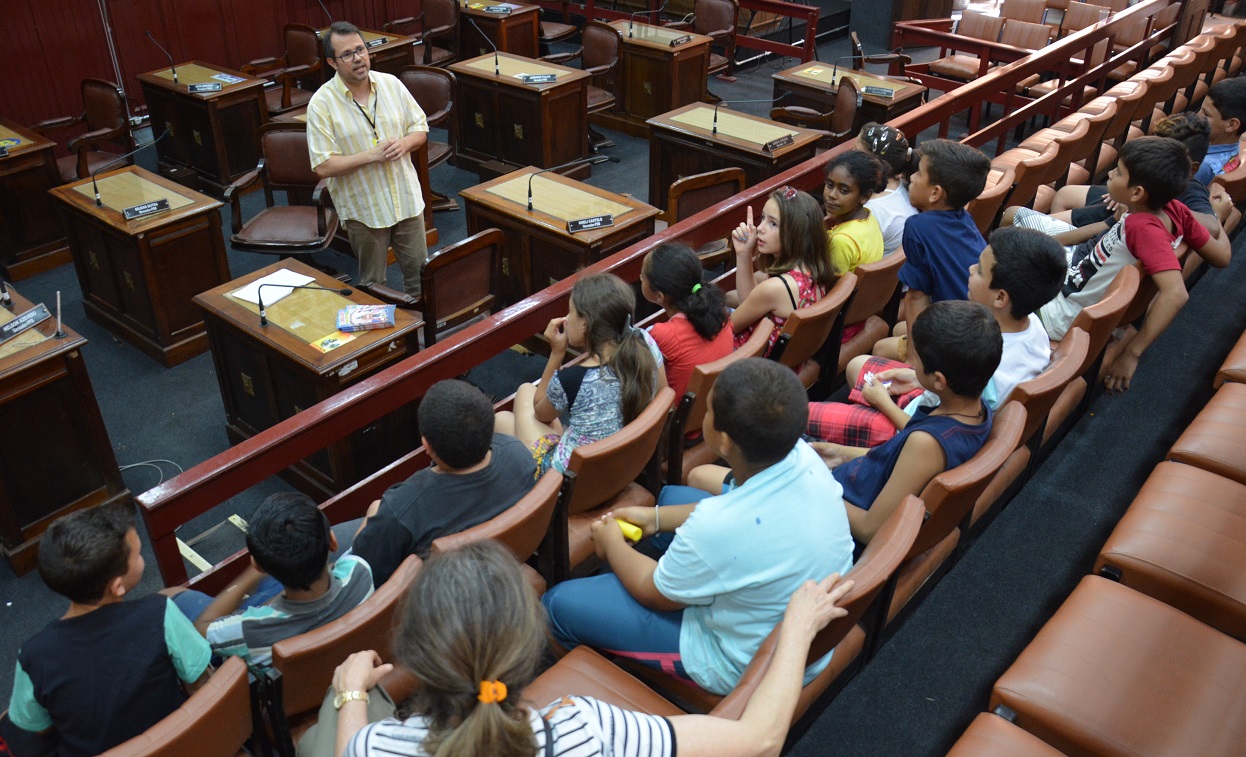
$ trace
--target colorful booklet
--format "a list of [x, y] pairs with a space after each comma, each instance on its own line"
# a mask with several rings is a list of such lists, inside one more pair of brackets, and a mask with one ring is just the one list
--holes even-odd
[[338, 313], [336, 325], [339, 331], [346, 332], [388, 328], [395, 326], [395, 305], [351, 305], [341, 309]]

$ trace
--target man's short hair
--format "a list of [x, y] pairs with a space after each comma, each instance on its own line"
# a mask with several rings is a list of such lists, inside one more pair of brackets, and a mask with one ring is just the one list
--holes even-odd
[[269, 496], [251, 516], [246, 539], [248, 548], [259, 567], [287, 588], [307, 590], [326, 570], [330, 548], [330, 525], [326, 516], [307, 495], [295, 492], [286, 492]]
[[1231, 78], [1225, 78], [1210, 87], [1207, 95], [1222, 118], [1226, 120], [1234, 118], [1239, 120], [1238, 136], [1246, 130], [1246, 78], [1238, 76]]
[[1119, 160], [1129, 174], [1129, 186], [1141, 186], [1147, 193], [1147, 207], [1156, 211], [1184, 192], [1190, 178], [1190, 158], [1183, 144], [1174, 140], [1163, 137], [1141, 137], [1125, 143], [1120, 149]]
[[1033, 229], [1012, 226], [998, 228], [990, 234], [989, 242], [996, 262], [990, 274], [990, 289], [1007, 291], [1010, 302], [1010, 315], [1016, 319], [1025, 318], [1053, 299], [1060, 291], [1067, 272], [1068, 264], [1064, 249], [1052, 236]]
[[333, 45], [333, 37], [340, 36], [359, 35], [360, 39], [364, 38], [358, 27], [351, 23], [344, 21], [334, 21], [323, 35], [322, 43], [324, 54], [326, 58], [332, 58], [336, 55]]
[[942, 187], [948, 205], [955, 209], [961, 209], [984, 191], [991, 165], [988, 157], [976, 148], [946, 139], [935, 139], [920, 143], [918, 150], [918, 161], [922, 156], [927, 159], [927, 172], [931, 184]]
[[431, 449], [450, 469], [469, 468], [483, 461], [490, 449], [492, 443], [494, 416], [492, 404], [478, 388], [460, 380], [443, 380], [435, 384], [427, 391], [418, 408], [418, 424], [420, 433], [426, 440]]
[[37, 564], [41, 578], [50, 589], [78, 604], [96, 604], [102, 599], [110, 581], [128, 573], [130, 549], [125, 536], [135, 525], [129, 506], [119, 503], [113, 503], [74, 512], [53, 522], [41, 537]]
[[777, 362], [761, 358], [750, 358], [733, 363], [722, 372], [712, 388], [711, 402], [714, 418], [714, 428], [728, 435], [751, 465], [766, 466], [779, 462], [792, 450], [808, 424], [808, 400], [803, 386], [791, 369]]
[[926, 373], [932, 374], [937, 371], [943, 373], [951, 392], [963, 397], [980, 397], [999, 365], [1002, 352], [1003, 341], [999, 325], [986, 307], [974, 302], [960, 300], [935, 302], [920, 313], [913, 326], [912, 341]]
[[1196, 112], [1187, 111], [1167, 116], [1157, 121], [1152, 128], [1153, 136], [1164, 137], [1176, 140], [1184, 144], [1192, 164], [1196, 166], [1202, 162], [1208, 150], [1210, 137], [1210, 127], [1206, 117]]

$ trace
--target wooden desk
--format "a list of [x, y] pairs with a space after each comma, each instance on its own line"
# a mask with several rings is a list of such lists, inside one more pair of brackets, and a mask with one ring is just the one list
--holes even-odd
[[[220, 194], [236, 179], [256, 167], [260, 155], [256, 132], [267, 119], [267, 107], [264, 95], [264, 79], [246, 77], [242, 73], [216, 65], [196, 61], [177, 65], [178, 84], [174, 84], [170, 68], [162, 69], [138, 75], [149, 110], [154, 138], [170, 130], [170, 136], [156, 144], [160, 173], [193, 188]], [[222, 83], [221, 91], [191, 94], [187, 85], [198, 83]]]
[[[488, 0], [471, 0], [460, 5], [459, 60], [492, 53], [493, 48], [481, 35], [482, 30], [500, 51], [532, 59], [539, 57], [539, 6]], [[485, 7], [502, 6], [512, 9], [510, 13], [486, 12]], [[467, 20], [472, 19], [481, 30], [479, 31]]]
[[[55, 337], [55, 301], [46, 303], [53, 317], [0, 346], [0, 427], [10, 431], [0, 436], [0, 550], [18, 576], [26, 573], [35, 567], [39, 537], [53, 520], [75, 510], [109, 502], [130, 501], [130, 492], [125, 489], [81, 352], [88, 341], [67, 327], [62, 338]], [[13, 290], [14, 311], [0, 309], [0, 323], [5, 323], [34, 306]]]
[[[284, 268], [316, 279], [311, 284], [338, 289], [342, 283], [294, 259], [286, 259], [195, 296], [194, 303], [202, 308], [226, 415], [226, 430], [232, 443], [239, 442], [322, 401], [417, 352], [419, 320], [406, 310], [397, 310], [395, 328], [354, 332], [354, 338], [325, 353], [310, 343], [338, 333], [335, 326], [337, 310], [349, 304], [380, 304], [376, 300], [354, 289], [349, 297], [332, 292], [296, 290], [274, 304], [266, 304], [269, 325], [260, 326], [257, 305], [230, 295], [251, 282]], [[287, 481], [320, 502], [419, 446], [414, 402], [343, 439], [311, 454], [281, 474]], [[265, 287], [264, 296], [271, 297], [276, 291]]]
[[[791, 93], [780, 105], [809, 107], [823, 113], [833, 109], [839, 82], [845, 75], [854, 80], [862, 97], [854, 126], [858, 127], [869, 122], [885, 123], [921, 105], [928, 88], [897, 77], [854, 71], [847, 67], [811, 62], [790, 68], [772, 75], [774, 96]], [[891, 97], [864, 93], [864, 86], [875, 86], [896, 90]]]
[[[681, 177], [736, 166], [745, 170], [747, 184], [751, 186], [813, 157], [820, 133], [733, 111], [724, 106], [717, 110], [717, 135], [713, 133], [713, 106], [695, 103], [651, 119], [649, 190], [650, 202], [664, 209], [668, 207], [669, 186]], [[793, 136], [793, 143], [770, 152], [763, 148], [766, 143], [789, 134]]]
[[[454, 116], [457, 120], [458, 140], [451, 162], [458, 167], [479, 172], [483, 163], [499, 161], [515, 168], [530, 165], [547, 168], [590, 156], [587, 135], [587, 86], [591, 75], [579, 70], [537, 61], [502, 52], [497, 58], [500, 75], [494, 74], [495, 56], [491, 54], [452, 64], [449, 68], [457, 77], [457, 93]], [[557, 82], [545, 84], [525, 84], [517, 76], [524, 74], [551, 73], [557, 75]], [[585, 165], [576, 175], [581, 177], [590, 174]]]
[[54, 152], [57, 143], [0, 117], [0, 146], [7, 148], [9, 155], [0, 158], [0, 264], [6, 267], [12, 280], [19, 280], [69, 262], [69, 250], [63, 229], [47, 191], [61, 182]]
[[[371, 70], [397, 75], [400, 68], [418, 63], [414, 56], [415, 37], [379, 31], [359, 29], [366, 45], [373, 45], [368, 48], [371, 58]], [[322, 81], [326, 82], [336, 75], [335, 69], [330, 66], [327, 60], [322, 57]], [[317, 30], [317, 34], [322, 38], [329, 28], [325, 26]]]
[[[711, 37], [685, 31], [635, 22], [629, 38], [629, 21], [619, 20], [609, 24], [619, 32], [621, 39], [620, 56], [615, 77], [617, 103], [613, 113], [605, 112], [593, 116], [593, 123], [624, 131], [635, 136], [648, 136], [647, 120], [685, 105], [708, 100], [707, 82]], [[671, 42], [685, 38], [690, 39], [672, 48]]]
[[[195, 294], [229, 280], [230, 274], [223, 241], [218, 201], [138, 167], [130, 166], [98, 176], [98, 184], [103, 206], [96, 207], [90, 178], [50, 190], [62, 213], [87, 315], [169, 368], [208, 349], [202, 316], [190, 301]], [[126, 221], [122, 209], [160, 198], [168, 198], [171, 210]]]
[[[551, 172], [532, 178], [533, 212], [526, 210], [529, 175], [537, 171], [536, 166], [527, 167], [461, 192], [465, 200], [468, 234], [474, 234], [490, 227], [504, 230], [507, 240], [503, 257], [499, 295], [508, 305], [653, 234], [657, 209], [632, 198], [608, 192]], [[567, 230], [567, 221], [606, 213], [614, 214], [614, 226], [571, 234]]]

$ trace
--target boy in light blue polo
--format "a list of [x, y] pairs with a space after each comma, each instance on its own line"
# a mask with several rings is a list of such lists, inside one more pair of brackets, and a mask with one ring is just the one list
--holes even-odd
[[[711, 390], [703, 431], [707, 445], [730, 463], [734, 481], [720, 497], [687, 487], [666, 487], [655, 508], [622, 508], [592, 525], [597, 555], [607, 561], [614, 573], [566, 582], [552, 588], [543, 598], [556, 640], [570, 648], [584, 643], [684, 677], [712, 692], [725, 695], [735, 686], [756, 650], [781, 619], [787, 597], [806, 580], [816, 580], [851, 569], [853, 546], [840, 488], [815, 451], [799, 439], [807, 421], [807, 398], [794, 373], [773, 361], [753, 359], [737, 362], [724, 371]], [[656, 562], [625, 542], [615, 518], [636, 524], [646, 537], [674, 531], [669, 547]], [[829, 655], [806, 670], [806, 681], [825, 668]]]

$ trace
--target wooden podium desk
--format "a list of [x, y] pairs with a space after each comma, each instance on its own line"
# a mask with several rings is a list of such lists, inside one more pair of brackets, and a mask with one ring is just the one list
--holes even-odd
[[[265, 80], [246, 76], [239, 72], [211, 64], [196, 61], [177, 65], [178, 84], [174, 84], [171, 70], [167, 68], [138, 75], [149, 110], [154, 138], [170, 130], [170, 136], [157, 144], [160, 173], [187, 185], [220, 195], [234, 180], [256, 167], [260, 155], [256, 131], [267, 119], [267, 107], [264, 92]], [[221, 91], [192, 94], [188, 91], [188, 84], [222, 83]]]
[[[415, 37], [386, 32], [361, 29], [360, 33], [371, 55], [371, 69], [396, 76], [401, 68], [421, 62], [414, 59], [414, 46], [417, 41]], [[336, 72], [324, 58], [322, 49], [322, 82], [326, 82], [335, 76]], [[323, 38], [329, 27], [325, 26], [317, 30], [317, 35]]]
[[[615, 76], [617, 104], [613, 112], [594, 114], [593, 121], [609, 128], [615, 128], [636, 136], [648, 136], [647, 120], [685, 105], [708, 100], [707, 83], [711, 38], [687, 31], [639, 23], [633, 24], [629, 38], [629, 22], [624, 19], [610, 23], [621, 36], [620, 57]], [[683, 39], [689, 40], [672, 47], [671, 43]]]
[[69, 262], [69, 251], [64, 231], [47, 191], [61, 182], [54, 152], [57, 143], [0, 117], [0, 145], [7, 149], [8, 155], [0, 158], [0, 265], [6, 267], [12, 280], [19, 280]]
[[[0, 426], [11, 432], [0, 436], [0, 549], [17, 575], [23, 575], [35, 566], [39, 538], [51, 521], [75, 510], [114, 501], [130, 501], [130, 492], [125, 488], [83, 359], [82, 348], [88, 341], [67, 327], [63, 338], [56, 337], [55, 302], [48, 303], [52, 317], [0, 346]], [[33, 308], [31, 303], [13, 290], [14, 311], [0, 308], [0, 325]]]
[[[103, 206], [97, 208], [90, 178], [51, 189], [63, 216], [87, 315], [169, 368], [208, 349], [202, 316], [191, 300], [195, 294], [229, 280], [230, 274], [221, 231], [220, 202], [143, 169], [130, 166], [98, 176], [98, 184]], [[122, 209], [162, 198], [169, 200], [170, 210], [126, 221]]]
[[[503, 52], [534, 59], [539, 56], [539, 6], [490, 0], [470, 0], [460, 5], [459, 60], [492, 53], [493, 49], [481, 35], [481, 31]], [[496, 6], [511, 8], [511, 13], [488, 12], [484, 9]], [[479, 31], [467, 20], [472, 19], [481, 30]]]
[[[717, 117], [717, 134], [713, 133], [713, 106], [697, 102], [651, 119], [649, 190], [650, 202], [664, 209], [668, 207], [668, 195], [670, 184], [682, 177], [729, 167], [741, 167], [745, 172], [748, 185], [756, 184], [814, 156], [816, 144], [822, 133], [728, 110], [725, 106], [719, 107]], [[791, 134], [794, 142], [769, 152], [764, 144]]]
[[[451, 162], [458, 167], [480, 173], [482, 164], [497, 160], [514, 168], [529, 165], [547, 168], [590, 156], [587, 134], [587, 87], [590, 75], [582, 71], [501, 52], [497, 59], [500, 75], [495, 75], [495, 57], [491, 54], [452, 64], [449, 68], [457, 77], [457, 97], [453, 117], [457, 119], [458, 141]], [[526, 84], [518, 78], [520, 74], [547, 74], [557, 75], [557, 82], [544, 84]], [[584, 166], [577, 176], [588, 176], [588, 167]]]
[[[822, 113], [833, 110], [839, 81], [847, 75], [857, 85], [861, 98], [855, 126], [870, 122], [885, 123], [921, 105], [928, 88], [901, 78], [863, 72], [816, 62], [809, 62], [772, 74], [774, 97], [790, 93], [781, 105], [810, 107]], [[864, 93], [865, 86], [878, 87], [895, 90], [891, 97]]]
[[[507, 305], [527, 296], [654, 233], [654, 219], [660, 211], [637, 200], [598, 189], [552, 172], [531, 178], [534, 210], [527, 211], [528, 177], [539, 169], [530, 166], [461, 192], [465, 200], [468, 234], [474, 234], [488, 228], [500, 228], [506, 235], [499, 295]], [[614, 215], [614, 226], [573, 233], [567, 231], [567, 221], [606, 214]]]
[[[282, 269], [314, 277], [310, 284], [338, 289], [342, 283], [290, 257], [253, 273], [199, 294], [193, 300], [203, 311], [226, 415], [226, 430], [231, 442], [235, 444], [328, 398], [370, 376], [417, 352], [420, 320], [407, 311], [397, 309], [395, 328], [354, 332], [353, 338], [324, 353], [311, 343], [339, 333], [335, 326], [338, 309], [350, 304], [381, 304], [377, 300], [354, 289], [350, 296], [315, 290], [293, 290], [288, 296], [266, 306], [269, 324], [260, 326], [257, 306], [230, 294], [256, 280]], [[314, 453], [281, 474], [284, 479], [320, 502], [416, 448], [419, 442], [413, 403]], [[262, 294], [272, 298], [278, 290], [266, 287]]]

